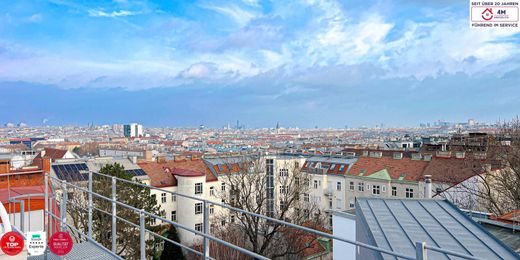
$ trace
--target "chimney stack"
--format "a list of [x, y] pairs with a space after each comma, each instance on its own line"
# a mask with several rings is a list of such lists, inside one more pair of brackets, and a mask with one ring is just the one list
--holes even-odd
[[432, 198], [432, 184], [431, 175], [426, 175], [424, 176], [425, 184], [425, 190], [424, 197], [430, 199], [428, 198]]
[[50, 173], [51, 171], [51, 158], [47, 157], [43, 157], [45, 158], [42, 158], [42, 170], [47, 173]]

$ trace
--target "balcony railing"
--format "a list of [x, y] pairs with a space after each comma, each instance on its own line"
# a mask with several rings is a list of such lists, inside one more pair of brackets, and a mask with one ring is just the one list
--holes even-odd
[[[77, 183], [71, 183], [45, 174], [45, 190], [43, 194], [45, 202], [44, 215], [44, 230], [48, 232], [58, 229], [63, 230], [70, 229], [95, 245], [101, 246], [100, 242], [93, 239], [93, 210], [99, 210], [112, 217], [111, 249], [104, 249], [117, 259], [122, 258], [116, 254], [117, 242], [117, 234], [116, 229], [117, 221], [121, 221], [139, 229], [139, 250], [141, 259], [146, 259], [146, 239], [151, 236], [176, 245], [205, 259], [213, 259], [209, 254], [209, 242], [213, 241], [240, 252], [255, 259], [270, 259], [249, 250], [233, 244], [211, 235], [209, 221], [209, 206], [213, 205], [229, 210], [245, 214], [313, 234], [322, 237], [343, 242], [389, 255], [402, 259], [419, 260], [426, 260], [427, 250], [430, 250], [465, 259], [473, 259], [480, 260], [481, 258], [431, 246], [421, 241], [416, 242], [416, 256], [407, 255], [387, 249], [332, 235], [328, 233], [301, 226], [281, 220], [233, 207], [229, 205], [211, 201], [197, 197], [170, 191], [140, 183], [99, 173], [89, 172], [87, 187], [83, 187]], [[203, 203], [203, 230], [199, 231], [182, 224], [118, 201], [115, 196], [117, 193], [116, 186], [117, 181], [129, 185], [135, 185], [152, 190], [156, 190], [181, 197], [198, 201]], [[172, 240], [147, 228], [145, 224], [145, 218], [152, 218], [190, 232], [203, 238], [202, 253], [188, 246]], [[67, 222], [68, 193], [68, 189], [73, 189], [87, 194], [86, 208], [88, 212], [88, 223], [86, 233]], [[108, 197], [95, 192], [92, 190], [93, 175], [101, 176], [111, 179], [112, 189], [112, 197]], [[139, 214], [139, 224], [133, 223], [117, 215], [116, 207], [121, 207]], [[94, 207], [93, 197], [112, 203], [112, 212], [107, 212], [99, 208]], [[21, 197], [11, 197], [10, 203], [20, 203], [21, 219], [25, 209]], [[49, 193], [49, 183], [58, 183], [61, 190]], [[24, 195], [28, 197], [43, 196], [41, 194]], [[60, 226], [53, 229], [54, 224]], [[23, 224], [20, 231], [25, 229]], [[78, 207], [83, 205], [72, 205]], [[54, 209], [59, 206], [59, 210]]]

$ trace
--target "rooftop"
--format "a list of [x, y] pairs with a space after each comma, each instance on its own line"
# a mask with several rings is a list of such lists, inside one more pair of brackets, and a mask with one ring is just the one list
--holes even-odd
[[[487, 259], [518, 259], [518, 255], [503, 243], [446, 200], [435, 200], [362, 198], [356, 200], [356, 214], [368, 231], [368, 242], [379, 247], [388, 249], [410, 255], [415, 255], [415, 242], [424, 241], [427, 245]], [[451, 259], [444, 253], [428, 250], [428, 259]], [[395, 259], [395, 257], [383, 255], [383, 259]]]

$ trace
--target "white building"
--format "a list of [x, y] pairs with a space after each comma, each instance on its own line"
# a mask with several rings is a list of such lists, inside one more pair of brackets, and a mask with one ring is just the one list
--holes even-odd
[[126, 137], [140, 137], [144, 136], [143, 133], [143, 126], [139, 124], [135, 123], [131, 123], [133, 124], [127, 124], [123, 126], [124, 130], [123, 130], [125, 138]]

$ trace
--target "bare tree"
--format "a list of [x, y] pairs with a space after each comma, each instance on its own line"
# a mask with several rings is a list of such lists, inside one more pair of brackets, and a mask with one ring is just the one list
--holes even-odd
[[[226, 163], [231, 172], [221, 178], [225, 184], [226, 191], [219, 194], [220, 198], [231, 206], [255, 213], [298, 224], [312, 223], [312, 226], [318, 226], [323, 224], [324, 218], [320, 212], [318, 206], [313, 202], [303, 198], [308, 198], [309, 188], [309, 175], [302, 171], [298, 163], [292, 160], [285, 161], [284, 165], [275, 166], [273, 160], [268, 158], [259, 156], [260, 157], [249, 157], [245, 160]], [[230, 226], [241, 233], [246, 241], [246, 247], [257, 253], [271, 258], [282, 257], [287, 258], [291, 256], [297, 257], [307, 246], [297, 247], [297, 238], [287, 234], [288, 229], [283, 225], [254, 216], [234, 211], [224, 210], [219, 218], [221, 226], [216, 228], [220, 232], [219, 228], [223, 229], [222, 224], [226, 225], [225, 230], [229, 230]], [[274, 171], [278, 168], [278, 172]]]
[[[465, 168], [460, 170], [472, 172], [471, 176], [450, 189], [450, 192], [443, 193], [443, 196], [450, 200], [462, 208], [479, 210], [489, 212], [499, 216], [520, 208], [520, 121], [518, 117], [511, 121], [499, 123], [498, 129], [494, 134], [488, 135], [488, 140], [484, 152], [470, 153], [464, 164]], [[453, 182], [461, 176], [453, 175]]]

